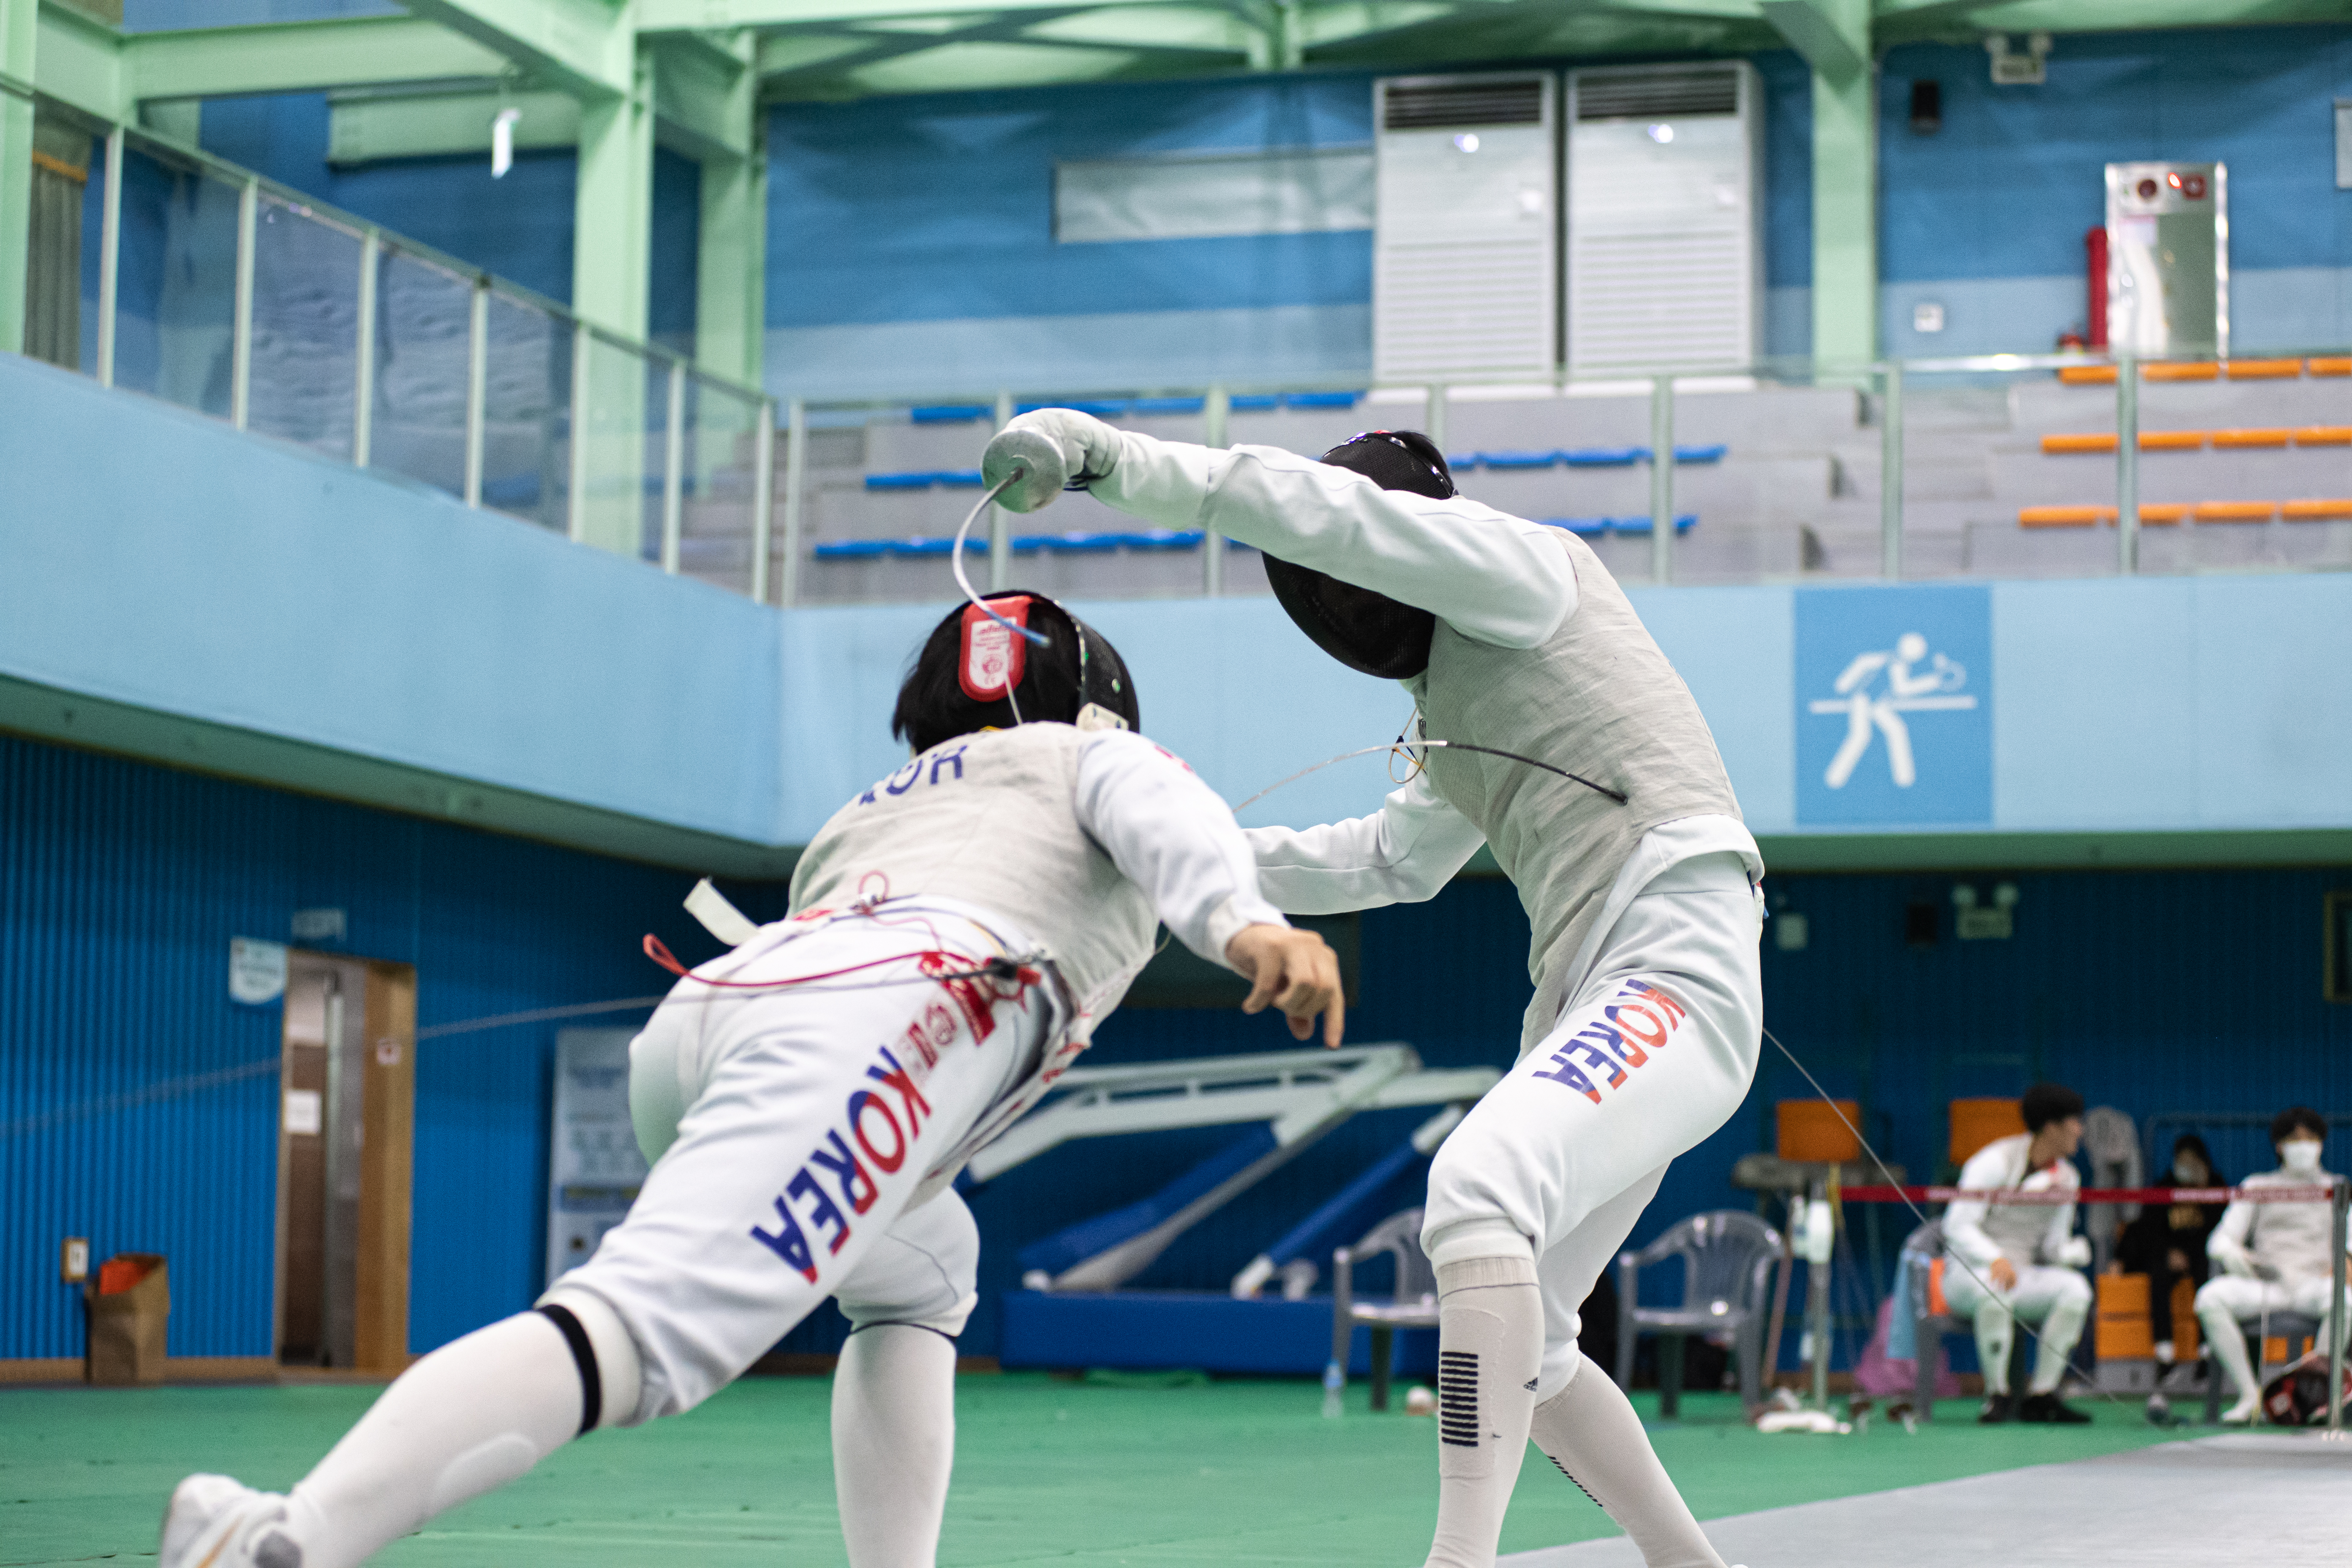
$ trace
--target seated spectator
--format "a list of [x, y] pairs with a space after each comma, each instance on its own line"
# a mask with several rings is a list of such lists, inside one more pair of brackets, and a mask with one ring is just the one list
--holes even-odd
[[[2208, 1356], [2226, 1373], [2237, 1400], [2221, 1417], [2227, 1424], [2249, 1424], [2259, 1409], [2260, 1394], [2240, 1325], [2258, 1323], [2266, 1313], [2289, 1312], [2326, 1320], [2332, 1278], [2333, 1247], [2352, 1244], [2352, 1237], [2333, 1235], [2331, 1204], [2324, 1199], [2308, 1202], [2231, 1202], [2208, 1241], [2210, 1258], [2221, 1270], [2197, 1292], [2194, 1308], [2209, 1344]], [[2249, 1175], [2242, 1188], [2329, 1185], [2340, 1179], [2321, 1166], [2326, 1123], [2318, 1111], [2298, 1105], [2278, 1114], [2270, 1131], [2280, 1161], [2279, 1170]]]
[[[2063, 1403], [2056, 1393], [2088, 1319], [2094, 1293], [2080, 1269], [2092, 1259], [2088, 1240], [2073, 1235], [2074, 1205], [2070, 1202], [2046, 1205], [1954, 1201], [1944, 1217], [1946, 1246], [1955, 1263], [1943, 1275], [1945, 1295], [1953, 1313], [1971, 1317], [1987, 1394], [1979, 1420], [2080, 1424], [2091, 1418]], [[2045, 1082], [2028, 1089], [2021, 1105], [2028, 1132], [1994, 1141], [1969, 1159], [1958, 1184], [1962, 1189], [2079, 1190], [2080, 1177], [2070, 1162], [2082, 1139], [2084, 1102], [2078, 1092]], [[2014, 1400], [2009, 1385], [2009, 1363], [2015, 1321], [2020, 1319], [2035, 1327], [2039, 1343], [2027, 1393], [2022, 1401]]]
[[[2110, 1272], [2144, 1274], [2149, 1279], [2149, 1314], [2156, 1362], [2168, 1367], [2176, 1360], [2172, 1302], [2176, 1282], [2186, 1278], [2200, 1288], [2210, 1274], [2206, 1240], [2224, 1213], [2224, 1204], [2177, 1203], [2164, 1206], [2148, 1205], [2122, 1231]], [[2175, 1141], [2170, 1167], [2153, 1185], [2201, 1189], [2225, 1184], [2214, 1168], [2208, 1145], [2195, 1133], [2184, 1133]]]

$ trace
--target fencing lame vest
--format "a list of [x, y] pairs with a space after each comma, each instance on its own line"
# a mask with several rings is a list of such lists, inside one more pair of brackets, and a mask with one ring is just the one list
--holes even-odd
[[790, 900], [793, 912], [846, 906], [877, 895], [943, 897], [1001, 915], [1047, 951], [1080, 1016], [1075, 1028], [1083, 1038], [1091, 1016], [1109, 1012], [1152, 952], [1159, 918], [1145, 891], [1125, 877], [1078, 824], [1074, 806], [1079, 757], [1089, 737], [1068, 724], [1038, 722], [955, 737], [910, 760], [839, 810], [814, 837], [795, 868]]
[[1440, 796], [1482, 830], [1502, 871], [1514, 882], [1532, 925], [1529, 973], [1538, 989], [1525, 1016], [1522, 1052], [1549, 1033], [1575, 978], [1567, 973], [1597, 920], [1620, 869], [1646, 832], [1661, 824], [1700, 815], [1741, 815], [1710, 731], [1689, 692], [1594, 552], [1570, 533], [1560, 532], [1580, 587], [1578, 607], [1545, 643], [1532, 648], [1507, 648], [1476, 642], [1439, 620], [1426, 672], [1408, 682], [1429, 737], [1497, 747], [1565, 769], [1626, 795], [1625, 805], [1564, 777], [1505, 758], [1437, 747], [1427, 753], [1429, 778]]

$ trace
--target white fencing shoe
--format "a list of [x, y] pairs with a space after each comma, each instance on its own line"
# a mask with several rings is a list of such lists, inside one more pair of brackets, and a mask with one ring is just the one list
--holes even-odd
[[2220, 1419], [2224, 1426], [2245, 1426], [2252, 1424], [2261, 1411], [2261, 1401], [2258, 1394], [2249, 1394], [2221, 1413]]
[[300, 1568], [303, 1554], [299, 1545], [278, 1526], [287, 1516], [287, 1498], [254, 1490], [224, 1475], [196, 1474], [184, 1479], [173, 1490], [163, 1521], [158, 1568]]

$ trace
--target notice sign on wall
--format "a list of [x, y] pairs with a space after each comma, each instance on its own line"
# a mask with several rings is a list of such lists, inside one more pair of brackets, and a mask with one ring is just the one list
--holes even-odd
[[635, 1140], [628, 1107], [628, 1046], [635, 1029], [564, 1029], [558, 1034], [551, 1125], [547, 1282], [588, 1259], [606, 1232], [622, 1221], [635, 1198], [647, 1171]]
[[231, 941], [228, 987], [232, 1000], [247, 1005], [262, 1005], [278, 1000], [285, 993], [288, 970], [288, 947], [285, 943], [239, 937]]

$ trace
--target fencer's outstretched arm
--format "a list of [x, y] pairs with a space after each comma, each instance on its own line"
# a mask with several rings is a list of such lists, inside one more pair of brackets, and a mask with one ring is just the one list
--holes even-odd
[[1272, 1005], [1285, 1012], [1295, 1038], [1310, 1038], [1319, 1013], [1325, 1044], [1337, 1047], [1344, 1034], [1344, 1005], [1336, 958], [1316, 933], [1294, 931], [1261, 893], [1252, 856], [1227, 805], [1178, 759], [1137, 734], [1111, 731], [1090, 739], [1080, 757], [1074, 805], [1077, 820], [1127, 878], [1143, 889], [1171, 931], [1195, 952], [1253, 981], [1244, 1011], [1254, 1014]]
[[1092, 737], [1080, 755], [1075, 803], [1077, 820], [1129, 879], [1143, 889], [1173, 935], [1199, 955], [1229, 969], [1226, 950], [1234, 936], [1250, 924], [1287, 925], [1282, 914], [1262, 893], [1250, 850], [1226, 804], [1181, 762], [1138, 734], [1110, 730]]
[[[1440, 500], [1384, 489], [1360, 475], [1276, 448], [1247, 446], [1216, 449], [1122, 431], [1075, 410], [1047, 409], [1019, 416], [997, 440], [1022, 430], [1046, 435], [1061, 448], [1072, 476], [1085, 478], [1097, 499], [1161, 527], [1204, 528], [1434, 614], [1466, 637], [1501, 647], [1530, 647], [1546, 640], [1577, 606], [1576, 574], [1554, 531], [1463, 498]], [[993, 442], [983, 471], [993, 480], [1008, 459]]]
[[1437, 795], [1423, 772], [1388, 796], [1380, 811], [1366, 816], [1303, 829], [1271, 827], [1244, 829], [1244, 836], [1256, 858], [1259, 886], [1269, 900], [1289, 914], [1328, 914], [1429, 900], [1443, 889], [1485, 842], [1479, 830]]

